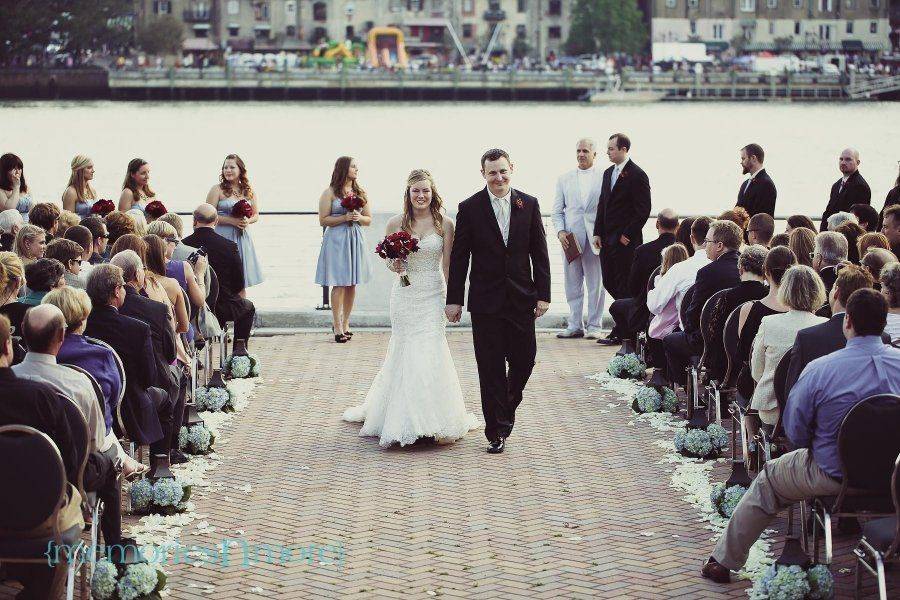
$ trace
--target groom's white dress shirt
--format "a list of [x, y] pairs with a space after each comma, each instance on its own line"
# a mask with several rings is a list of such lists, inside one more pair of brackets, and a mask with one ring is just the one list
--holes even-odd
[[511, 194], [512, 188], [510, 188], [504, 197], [497, 197], [489, 191], [489, 195], [491, 199], [492, 207], [496, 218], [505, 244], [508, 244], [509, 227], [510, 219], [510, 210]]

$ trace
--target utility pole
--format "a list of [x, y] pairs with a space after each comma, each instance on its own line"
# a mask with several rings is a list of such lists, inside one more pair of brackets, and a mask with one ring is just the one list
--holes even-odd
[[536, 45], [538, 56], [538, 64], [542, 67], [545, 63], [542, 40], [542, 0], [535, 0], [537, 4], [537, 25], [536, 29], [537, 39]]

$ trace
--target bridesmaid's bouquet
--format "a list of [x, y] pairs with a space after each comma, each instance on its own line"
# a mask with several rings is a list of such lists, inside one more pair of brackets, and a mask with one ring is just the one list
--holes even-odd
[[151, 219], [147, 220], [155, 220], [164, 215], [168, 212], [166, 208], [162, 202], [158, 200], [153, 200], [146, 205], [145, 210], [145, 215]]
[[253, 216], [253, 211], [252, 204], [244, 198], [234, 204], [231, 211], [231, 216], [235, 218], [241, 218], [245, 217], [249, 219]]
[[363, 208], [364, 204], [363, 200], [359, 197], [354, 194], [351, 194], [341, 199], [341, 206], [349, 212], [352, 211], [359, 211]]
[[[419, 250], [418, 244], [420, 240], [405, 231], [399, 231], [389, 235], [376, 245], [375, 251], [381, 258], [389, 260], [399, 260], [406, 264], [409, 254]], [[401, 285], [405, 287], [410, 285], [410, 281], [407, 273], [404, 268], [400, 273], [400, 279]]]
[[95, 215], [103, 217], [116, 210], [116, 207], [112, 200], [106, 199], [97, 199], [91, 207], [90, 212]]

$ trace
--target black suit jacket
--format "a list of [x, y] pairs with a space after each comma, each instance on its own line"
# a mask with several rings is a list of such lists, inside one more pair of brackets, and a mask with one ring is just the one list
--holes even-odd
[[635, 246], [642, 244], [642, 230], [649, 216], [651, 207], [651, 193], [648, 175], [633, 161], [629, 160], [623, 168], [617, 180], [615, 187], [611, 187], [611, 177], [615, 166], [610, 167], [604, 171], [597, 215], [593, 234], [600, 237], [603, 244], [618, 245], [620, 237], [624, 234], [630, 241], [630, 245]]
[[774, 182], [763, 168], [749, 182], [743, 182], [739, 189], [736, 206], [744, 208], [751, 217], [759, 213], [766, 213], [774, 217], [777, 192]]
[[85, 335], [102, 340], [111, 346], [121, 358], [126, 376], [126, 382], [124, 402], [122, 409], [126, 427], [131, 435], [136, 435], [141, 443], [149, 444], [162, 439], [163, 435], [154, 403], [147, 392], [147, 388], [155, 386], [157, 378], [157, 369], [150, 328], [146, 323], [119, 313], [113, 306], [94, 306], [88, 318]]
[[629, 276], [628, 287], [630, 297], [637, 299], [639, 304], [646, 308], [647, 286], [650, 275], [661, 263], [661, 252], [676, 241], [673, 233], [661, 233], [658, 238], [637, 247]]
[[176, 343], [175, 334], [169, 320], [169, 309], [166, 305], [143, 296], [130, 285], [125, 285], [126, 297], [123, 305], [119, 310], [120, 314], [136, 319], [148, 325], [150, 330], [156, 365], [157, 376], [153, 385], [168, 390], [172, 389], [172, 375], [169, 367], [176, 358]]
[[214, 269], [219, 282], [219, 292], [215, 307], [211, 307], [216, 314], [225, 313], [230, 314], [234, 306], [242, 304], [242, 299], [239, 294], [245, 287], [243, 269], [237, 245], [232, 241], [216, 233], [212, 227], [198, 227], [193, 233], [182, 240], [184, 244], [197, 248], [204, 246], [207, 252], [209, 265]]
[[900, 186], [896, 186], [889, 191], [886, 197], [884, 205], [880, 213], [876, 231], [880, 232], [882, 229], [884, 217], [884, 211], [891, 206], [898, 204], [900, 204]]
[[488, 192], [485, 188], [459, 204], [455, 236], [451, 253], [447, 291], [447, 304], [464, 304], [465, 283], [471, 257], [471, 268], [468, 299], [468, 311], [474, 313], [495, 314], [509, 308], [517, 312], [531, 312], [539, 301], [550, 302], [550, 266], [544, 228], [537, 199], [515, 189], [511, 190], [508, 242], [505, 246], [492, 206]]
[[871, 204], [871, 191], [869, 186], [858, 170], [849, 176], [846, 184], [841, 191], [842, 178], [836, 181], [831, 188], [829, 201], [821, 220], [820, 231], [828, 231], [827, 218], [838, 212], [850, 212], [850, 207], [856, 204]]
[[735, 287], [741, 282], [737, 265], [739, 256], [738, 250], [730, 250], [721, 255], [714, 261], [699, 270], [696, 277], [693, 296], [685, 314], [685, 331], [689, 343], [695, 348], [702, 348], [702, 335], [699, 328], [701, 312], [706, 301], [714, 294], [719, 291]]
[[[843, 333], [844, 311], [833, 316], [826, 322], [800, 330], [797, 334], [789, 367], [786, 380], [786, 390], [788, 393], [798, 379], [803, 370], [811, 361], [846, 347], [846, 339]], [[890, 344], [890, 337], [882, 333], [882, 339], [886, 344]]]

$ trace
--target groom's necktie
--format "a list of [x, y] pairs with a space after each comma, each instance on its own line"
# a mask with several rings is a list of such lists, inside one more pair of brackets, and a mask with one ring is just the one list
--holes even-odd
[[492, 203], [494, 207], [494, 210], [502, 236], [505, 245], [508, 244], [509, 218], [509, 199], [492, 197]]

